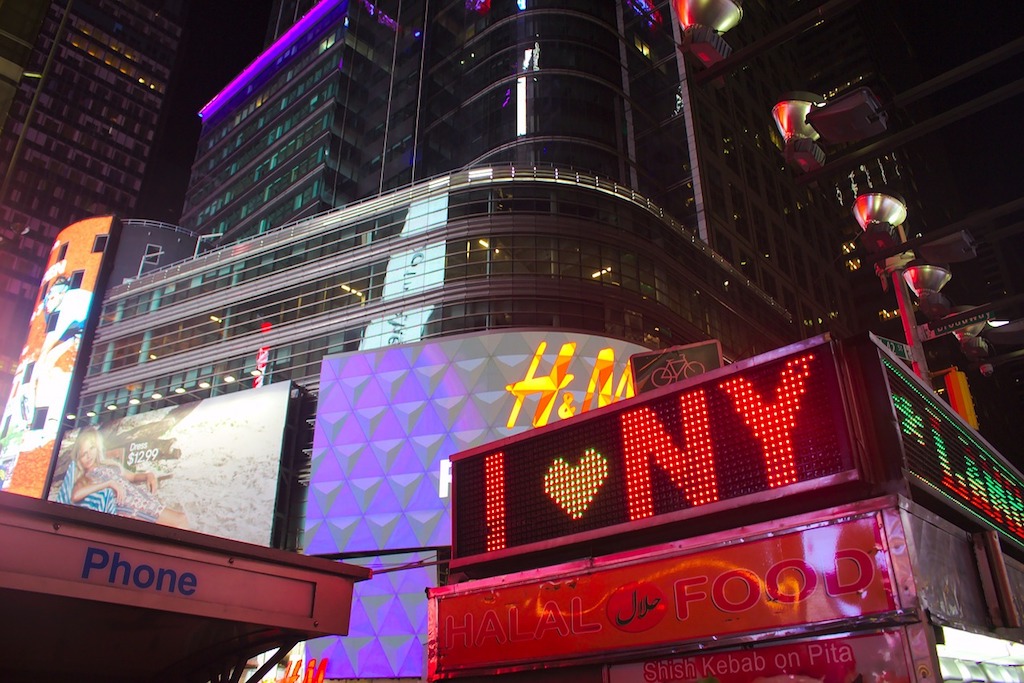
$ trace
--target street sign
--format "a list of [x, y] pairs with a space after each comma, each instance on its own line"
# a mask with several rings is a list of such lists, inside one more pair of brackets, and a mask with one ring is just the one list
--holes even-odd
[[922, 341], [928, 341], [944, 335], [978, 323], [982, 323], [986, 322], [994, 317], [994, 311], [990, 310], [969, 315], [965, 317], [963, 313], [952, 316], [947, 316], [948, 322], [938, 321], [938, 324], [931, 328], [929, 323], [919, 326], [919, 336]]
[[886, 347], [895, 355], [899, 358], [908, 361], [912, 361], [910, 347], [904, 343], [873, 335], [874, 339]]

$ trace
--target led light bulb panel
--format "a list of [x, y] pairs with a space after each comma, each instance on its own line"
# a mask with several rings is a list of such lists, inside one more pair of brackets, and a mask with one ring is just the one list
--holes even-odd
[[964, 425], [947, 405], [922, 389], [908, 377], [907, 371], [886, 358], [882, 358], [888, 372], [894, 410], [898, 423], [905, 456], [905, 466], [916, 478], [939, 493], [943, 499], [981, 519], [1019, 547], [1024, 547], [1024, 477], [973, 431]]
[[717, 378], [645, 395], [592, 415], [469, 451], [453, 458], [455, 558], [463, 558], [497, 552], [589, 532], [587, 537], [610, 535], [658, 522], [652, 518], [725, 501], [741, 506], [750, 496], [854, 469], [839, 377], [831, 346], [824, 344], [761, 363], [746, 364]]

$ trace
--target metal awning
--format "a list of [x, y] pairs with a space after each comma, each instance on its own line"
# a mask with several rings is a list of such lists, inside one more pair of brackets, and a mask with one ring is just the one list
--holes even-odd
[[7, 493], [0, 493], [0, 679], [7, 681], [135, 682], [140, 681], [195, 682], [239, 680], [246, 662], [259, 653], [278, 648], [280, 658], [298, 641], [326, 635], [347, 634], [354, 582], [370, 577], [368, 569], [114, 516]]

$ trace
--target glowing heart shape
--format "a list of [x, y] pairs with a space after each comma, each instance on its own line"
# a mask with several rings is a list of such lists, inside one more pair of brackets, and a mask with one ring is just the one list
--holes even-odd
[[609, 470], [607, 460], [594, 449], [588, 449], [575, 467], [559, 456], [549, 468], [544, 478], [545, 493], [568, 514], [574, 519], [581, 519], [607, 478]]

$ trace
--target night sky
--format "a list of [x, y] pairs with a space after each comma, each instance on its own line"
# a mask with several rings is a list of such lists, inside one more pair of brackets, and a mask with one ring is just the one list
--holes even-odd
[[159, 139], [138, 206], [137, 217], [177, 223], [179, 217], [200, 130], [199, 110], [208, 102], [261, 52], [269, 19], [271, 0], [190, 0], [186, 25], [177, 73], [168, 90], [166, 133]]

